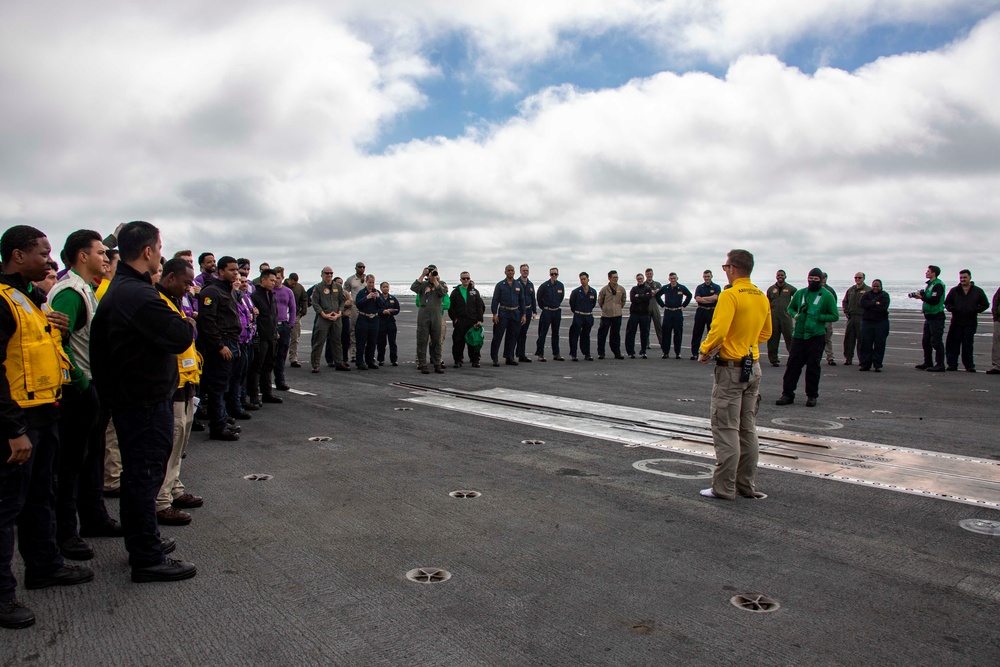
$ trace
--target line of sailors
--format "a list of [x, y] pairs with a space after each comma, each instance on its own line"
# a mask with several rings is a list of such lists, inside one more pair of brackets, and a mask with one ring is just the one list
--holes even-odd
[[[647, 268], [643, 274], [635, 274], [636, 285], [627, 292], [630, 309], [626, 330], [625, 351], [630, 358], [636, 358], [635, 337], [639, 335], [639, 357], [647, 358], [651, 323], [659, 341], [663, 359], [668, 358], [672, 346], [676, 360], [681, 358], [683, 327], [683, 310], [694, 300], [697, 306], [690, 346], [691, 358], [696, 361], [700, 342], [710, 326], [716, 302], [723, 288], [712, 281], [712, 271], [705, 270], [702, 281], [693, 294], [672, 272], [666, 285], [653, 280], [653, 269]], [[551, 336], [552, 358], [557, 361], [565, 360], [560, 354], [559, 331], [566, 292], [556, 267], [549, 269], [549, 279], [536, 289], [529, 277], [530, 266], [522, 263], [519, 277], [515, 279], [513, 265], [505, 267], [506, 278], [496, 284], [491, 304], [494, 328], [491, 349], [492, 364], [499, 367], [501, 346], [506, 365], [531, 362], [526, 349], [528, 329], [535, 314], [540, 318], [534, 354], [539, 362], [547, 361], [544, 352], [547, 337]], [[599, 310], [601, 318], [597, 339], [598, 359], [604, 359], [608, 346], [616, 359], [624, 359], [621, 348], [621, 327], [626, 299], [626, 289], [619, 284], [617, 271], [608, 271], [608, 282], [599, 292], [590, 286], [590, 276], [586, 271], [579, 274], [580, 285], [569, 293], [569, 306], [572, 317], [569, 333], [570, 359], [578, 362], [581, 354], [585, 360], [592, 362], [590, 336], [594, 323], [594, 311]]]

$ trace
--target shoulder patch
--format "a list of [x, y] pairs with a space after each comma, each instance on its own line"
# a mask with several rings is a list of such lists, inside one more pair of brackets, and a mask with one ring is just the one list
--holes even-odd
[[211, 305], [212, 303], [212, 299], [209, 297], [205, 297], [203, 301], [203, 304], [206, 305]]

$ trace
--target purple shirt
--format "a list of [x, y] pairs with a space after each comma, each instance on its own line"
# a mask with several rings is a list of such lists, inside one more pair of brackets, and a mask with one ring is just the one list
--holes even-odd
[[251, 342], [255, 333], [256, 327], [254, 320], [253, 307], [250, 298], [249, 293], [242, 293], [236, 292], [234, 295], [236, 300], [238, 315], [242, 326], [242, 330], [238, 340], [239, 343], [243, 344]]
[[181, 309], [183, 314], [187, 317], [193, 318], [196, 312], [196, 299], [191, 294], [186, 292], [181, 300]]
[[294, 326], [296, 318], [296, 301], [294, 292], [288, 287], [283, 284], [273, 290], [276, 302], [277, 310], [277, 322], [280, 323], [288, 322], [290, 326]]

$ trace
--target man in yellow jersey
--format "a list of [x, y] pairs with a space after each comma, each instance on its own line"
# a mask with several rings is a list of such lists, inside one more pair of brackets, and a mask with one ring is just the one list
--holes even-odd
[[65, 314], [52, 312], [44, 303], [45, 296], [29, 287], [31, 282], [44, 278], [48, 271], [50, 245], [43, 232], [25, 225], [10, 227], [0, 238], [0, 258], [3, 264], [0, 279], [0, 412], [0, 422], [7, 433], [0, 446], [0, 628], [24, 628], [35, 623], [34, 614], [16, 599], [16, 581], [11, 569], [15, 538], [15, 519], [18, 545], [24, 562], [26, 588], [35, 589], [84, 583], [93, 579], [93, 570], [65, 564], [56, 542], [56, 523], [54, 505], [54, 470], [59, 444], [57, 402], [61, 397], [62, 384], [69, 381], [69, 361], [62, 350], [60, 332], [68, 332], [68, 319]]
[[723, 269], [732, 288], [723, 291], [718, 299], [709, 334], [700, 346], [699, 363], [707, 364], [717, 350], [711, 408], [711, 424], [717, 460], [712, 487], [701, 491], [702, 497], [734, 499], [738, 496], [762, 500], [766, 495], [755, 490], [754, 480], [758, 459], [758, 439], [756, 431], [756, 415], [759, 403], [759, 387], [761, 379], [758, 345], [770, 339], [772, 328], [769, 301], [763, 292], [750, 282], [754, 261], [753, 255], [746, 250], [734, 249], [728, 253]]

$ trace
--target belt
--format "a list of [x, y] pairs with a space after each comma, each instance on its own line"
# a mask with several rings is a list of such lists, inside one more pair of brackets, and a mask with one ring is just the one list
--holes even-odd
[[561, 309], [561, 307], [545, 307], [544, 306], [545, 310], [556, 311], [560, 311]]
[[575, 314], [586, 316], [591, 316], [593, 315], [592, 311], [588, 312], [575, 311], [571, 311]]
[[374, 318], [378, 317], [378, 313], [373, 314], [365, 313], [359, 313], [370, 319], [374, 319]]
[[[742, 360], [732, 360], [717, 358], [715, 363], [719, 366], [730, 367], [738, 367], [742, 366]], [[757, 361], [755, 358], [754, 362], [756, 365]]]
[[665, 307], [665, 310], [674, 311], [682, 310], [682, 308], [680, 307], [675, 307], [673, 308], [669, 307]]
[[512, 307], [504, 306], [500, 305], [499, 308], [506, 310], [513, 311], [520, 310], [520, 308], [518, 307]]
[[709, 310], [714, 310], [715, 307], [714, 306], [710, 307], [698, 306], [698, 309]]

